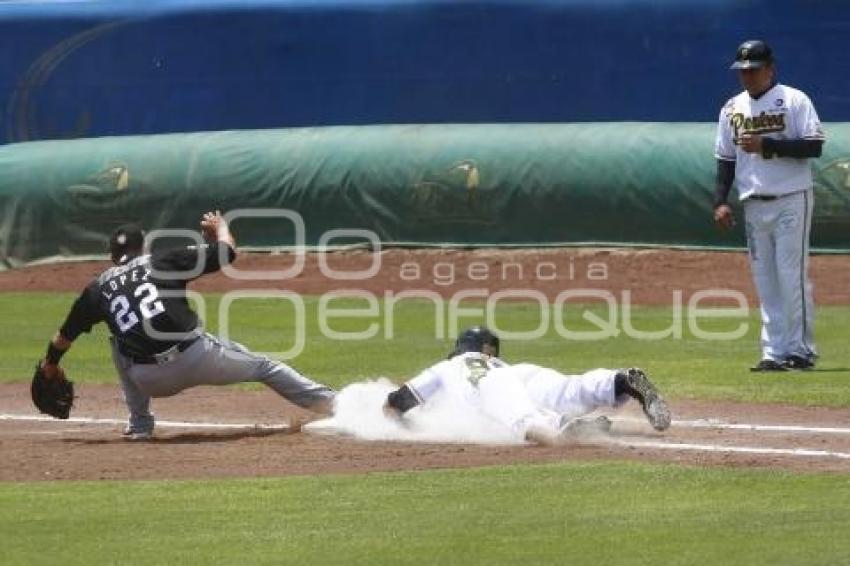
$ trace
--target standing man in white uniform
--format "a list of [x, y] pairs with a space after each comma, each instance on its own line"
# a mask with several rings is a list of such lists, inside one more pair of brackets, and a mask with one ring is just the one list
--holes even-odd
[[744, 209], [751, 270], [761, 305], [762, 326], [761, 339], [762, 358], [752, 371], [781, 371], [813, 368], [817, 356], [813, 336], [813, 304], [812, 287], [808, 277], [808, 257], [813, 201], [813, 183], [810, 159], [820, 157], [825, 139], [815, 107], [804, 92], [777, 82], [772, 50], [764, 41], [750, 40], [739, 45], [732, 68], [737, 70], [744, 90], [725, 104], [720, 113], [715, 146], [717, 165], [717, 180], [713, 218], [720, 228], [727, 229], [734, 225], [733, 214], [727, 200], [734, 180]]
[[622, 370], [598, 369], [579, 376], [568, 376], [554, 370], [531, 364], [510, 365], [499, 358], [499, 338], [487, 328], [476, 326], [462, 331], [449, 358], [430, 367], [388, 395], [384, 410], [389, 416], [399, 416], [419, 405], [431, 401], [439, 393], [461, 401], [472, 410], [476, 410], [511, 430], [518, 438], [546, 445], [557, 445], [574, 433], [583, 431], [606, 432], [612, 424], [604, 416], [594, 421], [577, 420], [580, 416], [602, 407], [616, 407], [633, 398], [640, 403], [649, 422], [657, 430], [665, 430], [671, 425], [671, 413], [666, 403], [643, 371], [634, 368]]

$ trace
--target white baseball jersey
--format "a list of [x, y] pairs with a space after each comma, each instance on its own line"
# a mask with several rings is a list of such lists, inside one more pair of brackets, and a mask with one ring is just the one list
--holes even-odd
[[747, 153], [740, 148], [739, 139], [745, 133], [755, 134], [776, 139], [825, 139], [816, 110], [807, 95], [801, 91], [782, 84], [777, 84], [757, 99], [753, 99], [748, 92], [744, 91], [731, 99], [724, 105], [720, 113], [715, 144], [715, 158], [736, 162], [735, 177], [739, 196], [741, 201], [754, 194], [779, 196], [807, 190], [812, 186], [812, 175], [809, 160], [782, 158], [765, 159], [761, 154]]
[[546, 429], [553, 435], [558, 434], [561, 418], [557, 413], [541, 409], [534, 404], [522, 382], [512, 372], [512, 367], [498, 358], [475, 352], [468, 352], [438, 363], [424, 371], [406, 384], [420, 402], [426, 402], [441, 393], [456, 402], [460, 401], [494, 421], [503, 425], [520, 439], [525, 438], [526, 433], [531, 427]]
[[451, 395], [461, 397], [476, 405], [478, 395], [477, 388], [480, 381], [491, 369], [509, 366], [498, 358], [475, 352], [468, 352], [440, 362], [422, 372], [406, 384], [422, 404], [442, 390]]
[[531, 364], [510, 365], [498, 358], [475, 352], [468, 352], [438, 363], [422, 372], [406, 384], [422, 404], [441, 392], [455, 399], [461, 400], [493, 419], [504, 424], [522, 437], [529, 427], [545, 427], [556, 433], [562, 422], [562, 416], [573, 418], [604, 406], [615, 406], [619, 404], [614, 395], [616, 370], [597, 370], [581, 376], [566, 376], [554, 370]]

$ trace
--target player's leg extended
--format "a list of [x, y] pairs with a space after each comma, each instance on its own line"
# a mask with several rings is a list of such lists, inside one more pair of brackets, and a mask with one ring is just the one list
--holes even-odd
[[287, 365], [252, 352], [240, 344], [205, 333], [198, 341], [171, 361], [161, 365], [153, 364], [132, 366], [133, 379], [149, 394], [154, 397], [170, 396], [190, 387], [201, 385], [226, 385], [245, 382], [258, 382], [263, 383], [288, 400], [300, 406], [319, 412], [329, 412], [335, 392], [324, 385], [314, 382]]
[[561, 417], [556, 413], [539, 409], [531, 400], [524, 385], [513, 372], [513, 367], [492, 369], [477, 383], [482, 412], [490, 418], [507, 426], [520, 439], [527, 439], [530, 431], [537, 435], [533, 440], [546, 444], [556, 443], [560, 434]]
[[[601, 407], [612, 407], [619, 404], [615, 394], [615, 378], [618, 371], [607, 369], [597, 369], [581, 375], [569, 376], [552, 369], [530, 364], [518, 364], [511, 367], [520, 375], [533, 402], [539, 407], [554, 411], [569, 418], [581, 416]], [[627, 397], [618, 401], [622, 403]]]
[[137, 385], [130, 377], [128, 371], [130, 367], [130, 361], [119, 352], [114, 338], [110, 337], [110, 345], [113, 362], [119, 377], [125, 403], [129, 412], [128, 426], [124, 435], [131, 439], [143, 439], [150, 436], [155, 426], [155, 419], [150, 410], [150, 396], [142, 392]]
[[331, 388], [313, 381], [288, 365], [259, 354], [252, 352], [241, 344], [207, 334], [207, 351], [206, 360], [219, 370], [211, 384], [227, 384], [254, 381], [264, 384], [286, 399], [300, 406], [317, 412], [330, 413], [335, 392]]
[[667, 404], [644, 372], [635, 368], [619, 370], [605, 369], [592, 370], [582, 375], [568, 376], [551, 369], [520, 363], [520, 369], [525, 377], [524, 381], [529, 391], [529, 396], [539, 405], [562, 414], [568, 418], [574, 418], [602, 407], [617, 407], [631, 398], [639, 402], [651, 425], [658, 430], [663, 430], [669, 427], [671, 422], [671, 414]]
[[812, 285], [808, 277], [808, 254], [812, 209], [812, 195], [810, 191], [788, 196], [776, 202], [781, 208], [778, 214], [775, 233], [777, 262], [780, 286], [782, 297], [788, 313], [786, 334], [787, 338], [786, 354], [797, 356], [807, 361], [816, 354], [812, 330], [814, 318], [813, 313]]
[[753, 280], [759, 297], [762, 323], [761, 336], [762, 359], [781, 362], [786, 354], [785, 334], [786, 324], [786, 307], [783, 300], [779, 282], [779, 276], [776, 263], [776, 252], [773, 233], [775, 215], [771, 209], [775, 202], [747, 201], [745, 205], [745, 209], [748, 255]]

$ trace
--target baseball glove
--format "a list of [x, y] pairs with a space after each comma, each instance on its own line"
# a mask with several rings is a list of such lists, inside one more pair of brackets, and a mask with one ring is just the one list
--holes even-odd
[[63, 369], [58, 367], [58, 374], [54, 377], [48, 377], [39, 363], [37, 363], [31, 386], [31, 395], [34, 404], [39, 411], [58, 419], [68, 419], [73, 406], [74, 394], [73, 382], [67, 380]]

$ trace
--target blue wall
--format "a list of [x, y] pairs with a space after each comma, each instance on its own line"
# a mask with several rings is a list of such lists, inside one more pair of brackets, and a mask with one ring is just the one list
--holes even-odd
[[824, 121], [850, 121], [850, 13], [845, 2], [834, 0], [791, 1], [787, 0], [656, 0], [374, 1], [340, 0], [223, 2], [219, 0], [115, 1], [0, 5], [0, 143], [37, 139], [292, 126], [390, 123], [640, 121], [714, 121], [724, 100], [738, 89], [735, 74], [726, 69], [740, 40], [762, 36], [775, 46], [781, 79], [810, 93]]

